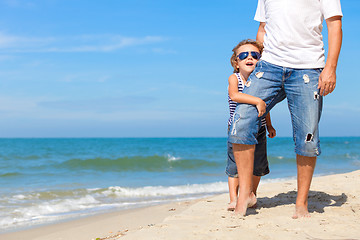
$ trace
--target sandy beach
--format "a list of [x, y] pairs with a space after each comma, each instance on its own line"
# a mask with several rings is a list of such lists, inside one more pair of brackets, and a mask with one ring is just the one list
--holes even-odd
[[247, 217], [239, 217], [226, 210], [228, 195], [224, 194], [198, 200], [183, 202], [178, 202], [157, 206], [98, 215], [56, 224], [0, 235], [0, 240], [56, 240], [127, 239], [264, 239], [330, 239], [334, 240], [347, 239], [360, 239], [360, 170], [349, 173], [317, 177], [313, 178], [309, 199], [309, 210], [311, 214], [311, 218], [293, 220], [291, 217], [293, 212], [296, 195], [296, 180], [260, 184], [258, 195], [258, 207], [254, 209], [249, 209]]

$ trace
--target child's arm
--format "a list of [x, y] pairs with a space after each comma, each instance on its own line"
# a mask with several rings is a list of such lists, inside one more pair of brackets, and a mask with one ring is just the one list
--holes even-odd
[[270, 111], [266, 116], [265, 118], [266, 122], [266, 127], [269, 134], [268, 133], [268, 137], [273, 138], [276, 136], [276, 131], [273, 127], [271, 122], [270, 113]]
[[238, 90], [238, 81], [237, 77], [233, 74], [229, 77], [229, 86], [228, 88], [229, 96], [231, 100], [239, 103], [243, 103], [255, 105], [258, 111], [259, 112], [258, 117], [262, 116], [266, 111], [266, 106], [265, 102], [261, 99], [247, 94], [241, 93]]

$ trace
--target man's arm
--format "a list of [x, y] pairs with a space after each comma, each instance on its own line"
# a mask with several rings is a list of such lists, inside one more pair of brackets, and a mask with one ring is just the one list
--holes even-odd
[[267, 23], [263, 22], [260, 22], [256, 38], [256, 40], [262, 44], [263, 44], [264, 40], [264, 36], [266, 32], [265, 31], [265, 24]]
[[335, 89], [336, 83], [336, 71], [338, 59], [340, 52], [342, 41], [342, 27], [341, 16], [336, 16], [326, 19], [328, 31], [328, 53], [325, 67], [320, 75], [319, 80], [318, 87], [320, 90], [320, 95], [325, 96], [330, 93]]

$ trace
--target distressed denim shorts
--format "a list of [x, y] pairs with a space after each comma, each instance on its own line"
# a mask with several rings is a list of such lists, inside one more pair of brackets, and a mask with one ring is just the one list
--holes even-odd
[[[266, 175], [270, 172], [269, 169], [269, 165], [267, 157], [267, 146], [266, 129], [263, 125], [257, 135], [257, 139], [258, 143], [256, 144], [254, 156], [254, 166], [253, 175], [258, 176], [262, 176]], [[237, 168], [235, 160], [233, 153], [233, 150], [232, 143], [227, 142], [227, 154], [228, 154], [226, 170], [225, 173], [230, 177], [236, 178], [238, 175]]]
[[[263, 60], [260, 60], [251, 74], [244, 88], [243, 93], [258, 97], [264, 100], [267, 106], [266, 114], [279, 102], [286, 98], [288, 102], [288, 107], [290, 112], [293, 130], [293, 139], [295, 143], [295, 152], [300, 155], [311, 157], [317, 156], [321, 154], [318, 125], [322, 110], [322, 104], [323, 98], [319, 95], [318, 82], [322, 69], [296, 69], [283, 67], [269, 63]], [[230, 143], [253, 145], [257, 143], [256, 137], [260, 126], [260, 119], [256, 107], [248, 104], [238, 104], [234, 113], [228, 137]]]

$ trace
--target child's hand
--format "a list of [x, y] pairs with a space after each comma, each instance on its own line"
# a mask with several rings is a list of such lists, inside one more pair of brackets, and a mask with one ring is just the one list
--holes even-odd
[[268, 126], [267, 125], [268, 137], [270, 138], [274, 138], [276, 135], [276, 131], [273, 127], [272, 125]]
[[255, 105], [257, 109], [259, 114], [258, 113], [258, 117], [261, 117], [266, 111], [266, 104], [263, 100], [259, 98], [259, 100], [258, 100], [256, 105]]

